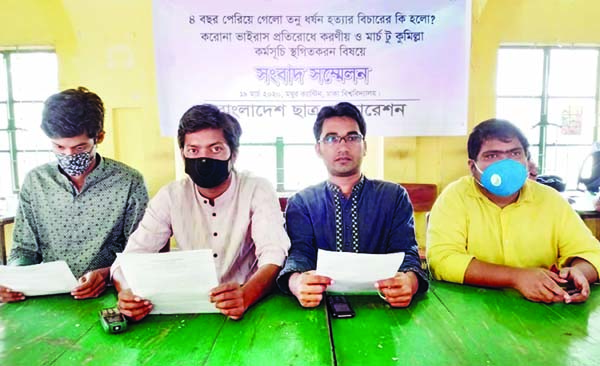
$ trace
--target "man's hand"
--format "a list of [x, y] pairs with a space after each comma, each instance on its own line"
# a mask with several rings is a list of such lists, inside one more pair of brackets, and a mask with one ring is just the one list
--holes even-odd
[[323, 293], [333, 281], [328, 277], [316, 275], [314, 270], [301, 273], [293, 273], [289, 278], [288, 283], [290, 290], [298, 300], [303, 307], [315, 307], [319, 305], [323, 297]]
[[590, 292], [590, 288], [588, 280], [580, 269], [576, 267], [565, 267], [560, 270], [559, 277], [564, 280], [568, 281], [568, 283], [572, 284], [576, 292], [570, 294], [568, 301], [565, 299], [566, 303], [574, 302], [575, 303], [584, 302], [588, 299]]
[[413, 295], [418, 291], [418, 278], [414, 272], [398, 272], [394, 277], [376, 282], [375, 286], [387, 302], [393, 307], [407, 307], [410, 305]]
[[23, 293], [10, 290], [11, 289], [1, 286], [0, 287], [0, 303], [6, 303], [13, 302], [22, 301], [26, 299]]
[[560, 287], [559, 284], [565, 284], [568, 280], [561, 278], [558, 274], [546, 269], [540, 268], [528, 268], [526, 269], [520, 269], [514, 280], [514, 288], [518, 290], [524, 297], [531, 301], [538, 302], [552, 303], [559, 302], [570, 302], [571, 298], [569, 294]]
[[76, 299], [82, 299], [93, 298], [97, 297], [105, 290], [106, 286], [106, 279], [108, 275], [108, 271], [105, 269], [96, 269], [98, 270], [91, 271], [82, 276], [79, 280], [79, 286], [71, 291], [71, 295]]
[[138, 321], [145, 317], [145, 316], [149, 314], [153, 307], [152, 303], [133, 294], [131, 289], [125, 289], [120, 291], [118, 295], [118, 307], [121, 313], [134, 321]]
[[238, 320], [242, 318], [248, 307], [247, 301], [245, 300], [243, 287], [236, 283], [224, 283], [210, 290], [209, 299], [211, 303], [215, 303], [215, 307], [223, 314], [234, 320]]

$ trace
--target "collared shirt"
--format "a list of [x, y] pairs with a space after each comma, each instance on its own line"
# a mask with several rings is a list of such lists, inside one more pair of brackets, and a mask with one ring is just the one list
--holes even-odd
[[23, 265], [60, 260], [65, 260], [75, 276], [79, 277], [88, 271], [111, 266], [118, 252], [122, 252], [130, 234], [134, 231], [142, 217], [148, 201], [148, 194], [140, 173], [122, 163], [97, 155], [99, 162], [86, 178], [84, 186], [79, 192], [69, 178], [61, 171], [55, 161], [36, 168], [26, 176], [19, 197], [19, 206], [16, 214], [12, 248], [9, 260], [10, 264]]
[[[340, 198], [343, 230], [343, 251], [354, 251], [352, 209], [355, 200], [358, 241], [358, 252], [379, 254], [399, 252], [405, 252], [405, 259], [398, 271], [414, 271], [419, 280], [419, 292], [427, 291], [428, 285], [427, 278], [421, 267], [414, 230], [414, 222], [412, 206], [405, 189], [394, 183], [364, 178], [359, 185], [359, 189], [354, 190], [349, 199]], [[289, 293], [288, 280], [290, 275], [295, 272], [303, 272], [316, 269], [317, 249], [333, 251], [338, 250], [336, 226], [336, 211], [335, 196], [340, 192], [334, 192], [326, 181], [300, 191], [289, 199], [286, 212], [286, 225], [292, 244], [286, 263], [277, 280], [279, 287], [285, 292]]]
[[[289, 249], [290, 243], [284, 229], [283, 216], [274, 190], [268, 181], [262, 178], [254, 177], [245, 172], [237, 173], [233, 172], [230, 186], [223, 194], [212, 201], [200, 195], [193, 181], [188, 177], [163, 187], [150, 202], [147, 211], [138, 228], [131, 236], [125, 251], [129, 253], [158, 252], [173, 235], [180, 250], [210, 249], [213, 253], [217, 273], [220, 283], [230, 282], [245, 283], [258, 268], [266, 264], [282, 265]], [[111, 269], [112, 273], [119, 265], [118, 260]]]
[[548, 268], [555, 264], [561, 267], [567, 265], [573, 258], [578, 257], [587, 260], [598, 270], [600, 269], [600, 245], [585, 224], [564, 198], [559, 195], [553, 188], [545, 186], [531, 180], [527, 180], [516, 202], [501, 208], [486, 197], [477, 187], [474, 178], [469, 176], [450, 184], [437, 199], [431, 212], [428, 225], [427, 240], [427, 256], [434, 278], [453, 282], [462, 283], [467, 269], [473, 258], [490, 263], [521, 268]]

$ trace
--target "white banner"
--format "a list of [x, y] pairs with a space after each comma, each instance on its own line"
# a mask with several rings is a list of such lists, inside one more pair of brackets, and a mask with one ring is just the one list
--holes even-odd
[[352, 2], [348, 1], [277, 1], [257, 0], [241, 1], [153, 0], [153, 8], [159, 107], [162, 133], [175, 136], [180, 117], [192, 104], [213, 103], [240, 120], [245, 135], [267, 136], [310, 136], [316, 115], [322, 106], [348, 100], [361, 109], [367, 122], [369, 134], [393, 136], [462, 135], [466, 133], [467, 103], [470, 42], [471, 0], [419, 0]]

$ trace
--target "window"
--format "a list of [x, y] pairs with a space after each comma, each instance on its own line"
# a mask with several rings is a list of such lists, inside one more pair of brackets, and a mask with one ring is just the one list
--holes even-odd
[[0, 49], [0, 171], [2, 175], [0, 182], [0, 197], [7, 197], [18, 192], [28, 171], [39, 165], [50, 161], [53, 157], [48, 140], [40, 128], [43, 104], [45, 99], [50, 95], [56, 93], [58, 87], [57, 62], [55, 53], [51, 51], [41, 50]]
[[44, 50], [0, 49], [0, 184], [0, 197], [7, 197], [18, 192], [25, 176], [28, 171], [35, 167], [51, 160], [53, 156], [49, 142], [40, 127], [43, 102], [50, 95], [56, 93], [58, 88], [57, 71], [57, 60], [54, 51]]
[[291, 131], [289, 136], [279, 136], [267, 137], [261, 136], [260, 131], [252, 131], [244, 125], [240, 145], [239, 154], [236, 164], [238, 170], [248, 170], [259, 176], [266, 178], [271, 182], [278, 192], [294, 192], [309, 186], [325, 180], [327, 176], [325, 166], [316, 154], [314, 147], [315, 143], [311, 125], [295, 128], [296, 131]]
[[580, 168], [586, 156], [593, 150], [592, 146], [598, 137], [597, 125], [598, 105], [598, 69], [600, 53], [600, 47], [528, 47], [508, 46], [499, 48], [498, 57], [496, 112], [499, 118], [507, 119], [520, 127], [530, 141], [532, 158], [538, 164], [540, 173], [558, 175], [565, 180], [568, 189], [576, 189]]

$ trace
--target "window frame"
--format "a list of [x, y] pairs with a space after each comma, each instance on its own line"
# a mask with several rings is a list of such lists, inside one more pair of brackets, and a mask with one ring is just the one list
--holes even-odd
[[[587, 147], [598, 141], [599, 123], [598, 115], [600, 111], [599, 101], [600, 89], [600, 46], [568, 46], [548, 45], [542, 46], [506, 44], [499, 47], [498, 53], [503, 49], [534, 49], [543, 51], [543, 68], [542, 87], [540, 95], [501, 95], [496, 89], [496, 108], [500, 99], [515, 98], [539, 99], [540, 105], [539, 122], [532, 127], [537, 126], [539, 129], [539, 142], [530, 146], [538, 149], [537, 159], [536, 160], [540, 174], [545, 174], [548, 160], [547, 148]], [[596, 85], [594, 98], [594, 121], [592, 141], [589, 143], [553, 143], [549, 144], [547, 141], [548, 133], [548, 128], [553, 125], [551, 121], [548, 121], [548, 109], [549, 101], [553, 99], [565, 98], [576, 99], [588, 99], [593, 96], [549, 96], [549, 83], [551, 63], [550, 56], [552, 50], [559, 50], [593, 50], [597, 51], [596, 77]], [[495, 73], [498, 75], [498, 68]]]
[[20, 190], [18, 157], [19, 153], [51, 153], [52, 149], [19, 149], [17, 145], [17, 131], [24, 130], [16, 126], [15, 107], [16, 103], [43, 103], [45, 100], [23, 100], [15, 101], [13, 89], [13, 78], [11, 72], [11, 56], [16, 54], [33, 53], [43, 53], [56, 54], [55, 48], [47, 47], [29, 47], [25, 48], [17, 47], [4, 47], [0, 49], [0, 56], [4, 63], [4, 70], [0, 70], [5, 73], [6, 81], [6, 89], [7, 93], [5, 101], [0, 101], [0, 104], [5, 104], [6, 108], [7, 128], [0, 129], [0, 133], [5, 132], [8, 140], [8, 150], [0, 150], [0, 154], [8, 153], [11, 177], [12, 194], [18, 194]]
[[284, 137], [279, 136], [275, 138], [275, 142], [254, 142], [240, 143], [240, 147], [251, 146], [272, 147], [275, 149], [276, 171], [276, 189], [277, 193], [291, 193], [296, 192], [296, 190], [287, 188], [285, 184], [285, 148], [291, 146], [314, 146], [314, 143], [305, 143], [301, 142], [285, 143]]

